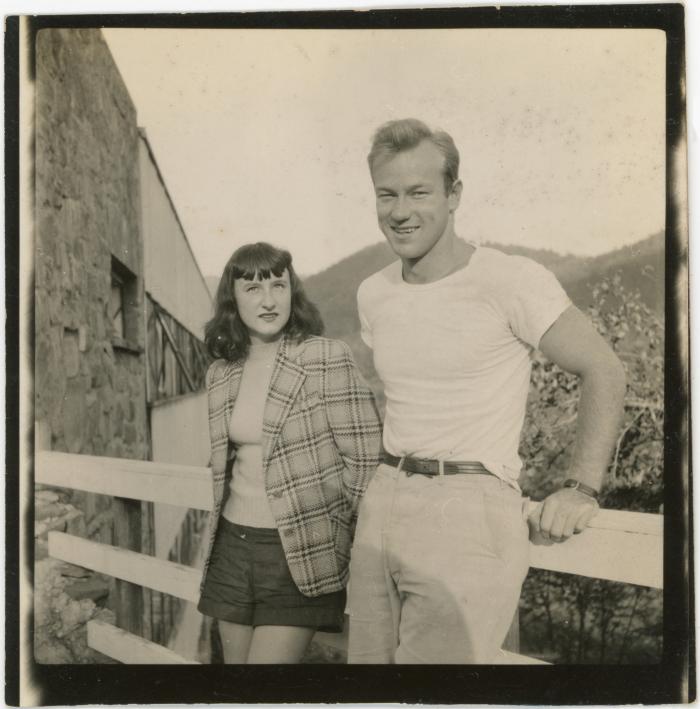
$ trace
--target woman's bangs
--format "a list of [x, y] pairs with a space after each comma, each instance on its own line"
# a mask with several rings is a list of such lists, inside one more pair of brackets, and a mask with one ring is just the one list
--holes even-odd
[[268, 279], [273, 275], [276, 277], [280, 277], [289, 265], [290, 261], [286, 253], [276, 250], [272, 251], [267, 249], [256, 249], [253, 247], [246, 253], [240, 254], [233, 266], [233, 274], [235, 279], [253, 280], [258, 279], [262, 280]]

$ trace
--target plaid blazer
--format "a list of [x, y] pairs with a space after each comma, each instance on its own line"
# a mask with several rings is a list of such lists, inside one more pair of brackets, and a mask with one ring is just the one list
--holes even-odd
[[[358, 373], [348, 346], [339, 341], [314, 336], [296, 345], [285, 337], [277, 353], [264, 410], [262, 440], [262, 460], [266, 491], [272, 513], [277, 523], [290, 572], [301, 592], [311, 597], [340, 590], [347, 584], [349, 558], [359, 502], [378, 464], [381, 445], [381, 425], [373, 395]], [[203, 577], [206, 573], [219, 520], [228, 492], [235, 447], [229, 440], [228, 429], [243, 371], [243, 363], [218, 359], [210, 366], [206, 378], [208, 398], [214, 497], [209, 543]]]

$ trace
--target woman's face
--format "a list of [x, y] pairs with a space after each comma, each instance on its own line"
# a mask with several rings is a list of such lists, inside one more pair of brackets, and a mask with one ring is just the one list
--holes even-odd
[[286, 268], [279, 278], [271, 273], [270, 278], [262, 279], [257, 277], [253, 280], [239, 279], [234, 280], [234, 295], [240, 317], [248, 329], [252, 344], [259, 344], [273, 341], [279, 338], [290, 317], [291, 307], [291, 287], [289, 274]]

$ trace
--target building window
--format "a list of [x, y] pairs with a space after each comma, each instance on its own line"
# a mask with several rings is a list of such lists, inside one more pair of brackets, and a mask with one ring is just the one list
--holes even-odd
[[124, 282], [113, 270], [111, 280], [110, 309], [110, 315], [113, 335], [119, 338], [126, 339], [124, 323]]
[[121, 349], [138, 352], [142, 350], [139, 344], [139, 317], [140, 319], [138, 280], [135, 274], [116, 258], [112, 256], [111, 269], [111, 284], [109, 304], [109, 315], [113, 346]]

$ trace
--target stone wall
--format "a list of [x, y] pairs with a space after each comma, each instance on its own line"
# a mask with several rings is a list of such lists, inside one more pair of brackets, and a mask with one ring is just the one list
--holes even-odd
[[[140, 228], [138, 137], [135, 109], [99, 30], [44, 29], [37, 34], [36, 115], [36, 347], [36, 419], [48, 422], [52, 450], [135, 458], [147, 458], [145, 387], [142, 246]], [[128, 313], [132, 326], [128, 341], [114, 345], [109, 307], [113, 256], [136, 276]]]
[[[142, 459], [149, 457], [145, 380], [145, 319], [142, 236], [140, 222], [139, 145], [135, 108], [99, 30], [42, 29], [36, 38], [36, 85], [35, 181], [36, 197], [35, 306], [35, 419], [39, 422], [45, 447], [64, 452]], [[112, 544], [124, 538], [115, 529], [114, 503], [110, 498], [62, 490], [60, 503], [75, 509], [80, 517], [35, 519], [37, 570], [46, 554], [44, 540], [46, 528], [63, 529]], [[113, 274], [127, 275], [128, 287], [124, 288], [125, 331], [118, 337], [113, 328], [110, 302]], [[52, 619], [55, 609], [43, 607], [47, 599], [61, 598], [65, 609], [84, 599], [65, 601], [62, 588], [46, 594], [39, 585], [36, 596], [37, 618]], [[44, 638], [43, 657], [52, 657]], [[58, 653], [65, 660], [66, 645]], [[44, 625], [55, 629], [57, 620]], [[85, 608], [76, 617], [88, 616]]]

